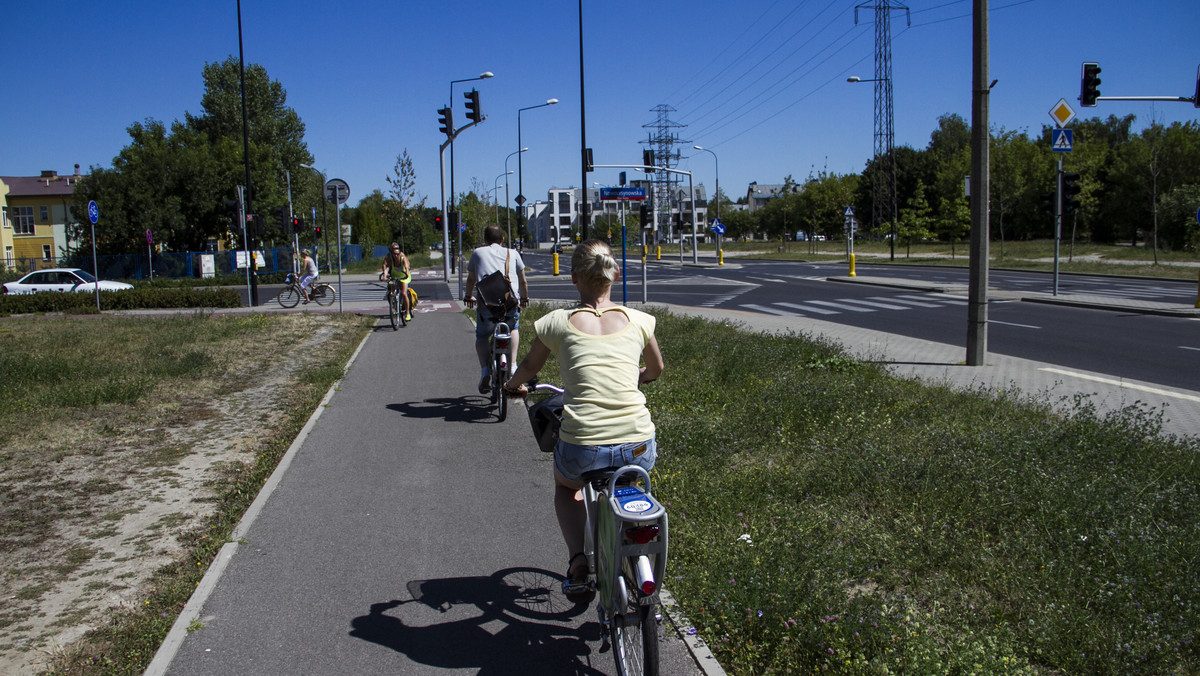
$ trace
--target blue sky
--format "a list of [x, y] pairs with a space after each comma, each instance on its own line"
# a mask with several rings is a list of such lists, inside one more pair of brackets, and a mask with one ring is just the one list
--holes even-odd
[[[415, 163], [419, 192], [439, 202], [437, 113], [450, 100], [450, 81], [492, 71], [494, 79], [454, 85], [456, 123], [465, 123], [463, 91], [477, 86], [487, 121], [463, 133], [455, 143], [455, 188], [460, 192], [475, 185], [504, 196], [505, 158], [518, 149], [517, 109], [558, 98], [560, 104], [521, 113], [522, 184], [528, 199], [545, 199], [547, 188], [579, 186], [580, 83], [578, 2], [535, 0], [408, 2], [374, 0], [340, 3], [299, 0], [243, 0], [242, 17], [246, 60], [266, 66], [306, 125], [306, 140], [320, 170], [350, 183], [352, 203], [375, 189], [385, 190], [398, 153], [406, 149]], [[799, 181], [814, 171], [859, 172], [873, 152], [873, 85], [846, 83], [847, 76], [874, 77], [874, 14], [847, 0], [655, 0], [644, 2], [584, 0], [583, 19], [587, 138], [597, 164], [635, 164], [659, 104], [671, 105], [685, 157], [679, 165], [712, 189], [714, 156], [690, 149], [699, 144], [718, 153], [722, 189], [734, 198], [745, 194], [747, 182], [778, 183], [789, 173]], [[0, 175], [37, 175], [40, 170], [106, 167], [128, 142], [127, 125], [149, 118], [168, 122], [201, 112], [202, 66], [238, 54], [236, 3], [139, 1], [7, 2], [0, 14], [6, 31], [0, 48], [7, 98], [0, 110]], [[1084, 117], [1136, 114], [1138, 129], [1154, 118], [1164, 123], [1200, 119], [1200, 111], [1186, 103], [1107, 103], [1085, 110], [1077, 102], [1081, 61], [1100, 62], [1103, 95], [1192, 95], [1200, 58], [1200, 1], [991, 0], [992, 127], [1037, 131], [1051, 120], [1047, 111], [1063, 97]], [[911, 0], [911, 28], [903, 11], [892, 13], [895, 143], [923, 148], [943, 113], [971, 118], [971, 1]], [[615, 184], [618, 170], [597, 170], [588, 181]], [[517, 195], [517, 173], [509, 176], [510, 198]], [[517, 156], [506, 167], [516, 173]]]

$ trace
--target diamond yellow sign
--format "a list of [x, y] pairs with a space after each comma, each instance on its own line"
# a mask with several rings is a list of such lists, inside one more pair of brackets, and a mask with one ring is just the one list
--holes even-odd
[[1049, 112], [1050, 116], [1054, 119], [1059, 128], [1065, 127], [1075, 116], [1075, 112], [1070, 106], [1065, 99], [1061, 99]]

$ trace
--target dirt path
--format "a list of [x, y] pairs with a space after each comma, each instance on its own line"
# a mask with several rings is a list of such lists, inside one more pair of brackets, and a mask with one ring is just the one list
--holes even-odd
[[182, 539], [203, 525], [212, 508], [214, 489], [236, 464], [251, 461], [260, 440], [274, 436], [282, 421], [301, 373], [325, 362], [326, 344], [346, 339], [346, 325], [309, 315], [293, 315], [278, 347], [294, 344], [296, 349], [272, 350], [270, 359], [251, 358], [264, 336], [251, 335], [220, 347], [223, 367], [217, 377], [164, 386], [135, 407], [104, 405], [75, 419], [37, 425], [29, 433], [7, 442], [6, 457], [25, 459], [0, 466], [0, 515], [16, 527], [0, 526], [0, 673], [29, 673], [45, 667], [53, 654], [105, 620], [113, 609], [138, 603], [154, 571], [179, 559], [186, 549]]

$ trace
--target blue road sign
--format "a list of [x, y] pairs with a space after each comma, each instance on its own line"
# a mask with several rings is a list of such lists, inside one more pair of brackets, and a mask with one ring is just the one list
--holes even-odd
[[1071, 152], [1073, 148], [1073, 130], [1069, 129], [1054, 129], [1052, 132], [1052, 150], [1055, 152]]
[[467, 228], [467, 224], [464, 222], [459, 225], [459, 231], [461, 232], [465, 232]]
[[88, 215], [91, 223], [95, 225], [98, 221], [98, 215], [99, 213], [98, 206], [94, 200], [90, 200], [88, 204], [87, 209]]
[[710, 230], [715, 233], [719, 235], [724, 235], [726, 231], [725, 227], [719, 218], [715, 219], [711, 222]]
[[844, 209], [844, 217], [854, 217], [854, 206], [846, 206]]
[[646, 192], [644, 188], [628, 187], [620, 187], [614, 188], [600, 188], [600, 198], [602, 201], [623, 200], [644, 200], [646, 197]]

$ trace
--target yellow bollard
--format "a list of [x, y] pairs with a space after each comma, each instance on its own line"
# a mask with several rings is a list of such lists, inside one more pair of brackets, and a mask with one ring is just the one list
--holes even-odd
[[656, 260], [661, 260], [661, 245], [657, 245], [656, 248]]
[[553, 254], [553, 275], [556, 276], [560, 275], [560, 270], [559, 253], [555, 252]]
[[723, 248], [722, 250], [718, 250], [718, 265], [724, 265], [723, 258]]
[[855, 254], [849, 254], [849, 277], [856, 277], [855, 264]]

